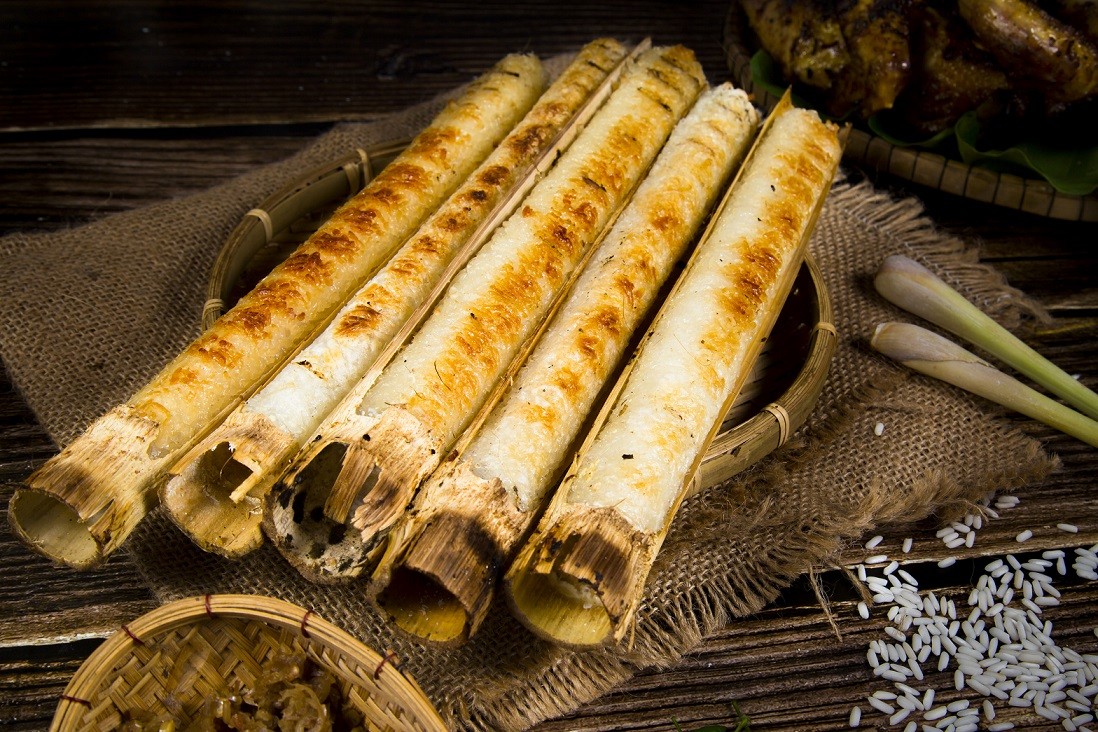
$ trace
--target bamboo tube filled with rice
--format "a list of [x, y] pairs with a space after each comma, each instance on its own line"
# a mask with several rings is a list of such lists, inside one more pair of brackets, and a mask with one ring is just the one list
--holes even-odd
[[[681, 46], [644, 51], [625, 71], [616, 90], [553, 167], [457, 277], [410, 343], [391, 360], [375, 382], [356, 387], [306, 443], [306, 447], [268, 499], [265, 526], [281, 552], [305, 575], [317, 581], [338, 581], [359, 575], [376, 561], [384, 534], [403, 513], [421, 482], [437, 468], [467, 426], [472, 423], [520, 352], [535, 333], [589, 249], [641, 179], [674, 126], [704, 86], [704, 76], [693, 54]], [[346, 529], [353, 508], [353, 528]]]
[[385, 555], [374, 577], [378, 604], [403, 629], [427, 640], [459, 643], [472, 635], [488, 611], [498, 573], [542, 510], [545, 497], [557, 481], [590, 410], [619, 363], [639, 325], [754, 138], [759, 116], [745, 93], [726, 84], [705, 92], [675, 129], [649, 172], [603, 242], [502, 400], [457, 457], [426, 482], [409, 515], [393, 528]]
[[621, 640], [633, 622], [651, 566], [708, 445], [743, 382], [782, 305], [801, 262], [806, 243], [838, 165], [842, 149], [834, 126], [822, 123], [815, 113], [790, 107], [787, 100], [772, 113], [728, 195], [661, 310], [530, 538], [524, 543], [504, 578], [508, 600], [519, 619], [536, 633], [557, 643], [587, 647]]
[[93, 423], [84, 434], [33, 474], [11, 500], [8, 515], [16, 535], [32, 548], [57, 561], [80, 568], [95, 566], [119, 546], [156, 502], [167, 468], [293, 354], [308, 337], [316, 333], [364, 280], [375, 272], [439, 204], [462, 182], [530, 108], [545, 86], [545, 70], [533, 55], [511, 55], [474, 82], [420, 133], [403, 153], [294, 252], [134, 396]]
[[278, 374], [230, 414], [225, 421], [199, 443], [170, 471], [173, 476], [161, 490], [161, 499], [173, 520], [203, 548], [231, 557], [241, 556], [262, 544], [262, 500], [304, 442], [328, 414], [391, 347], [399, 333], [407, 332], [428, 312], [454, 268], [462, 265], [488, 237], [495, 224], [514, 208], [528, 173], [544, 162], [546, 167], [565, 140], [568, 122], [594, 113], [596, 95], [627, 52], [619, 42], [604, 38], [586, 45], [522, 120], [476, 170], [375, 275], [345, 304], [328, 327], [284, 366]]

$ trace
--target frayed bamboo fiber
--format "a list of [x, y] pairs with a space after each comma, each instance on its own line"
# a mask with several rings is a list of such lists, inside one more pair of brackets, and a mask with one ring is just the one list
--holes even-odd
[[[725, 85], [706, 92], [677, 126], [638, 191], [593, 254], [591, 262], [503, 398], [454, 461], [428, 481], [407, 517], [394, 531], [373, 582], [379, 604], [403, 629], [436, 642], [462, 642], [474, 633], [486, 614], [498, 574], [542, 509], [545, 496], [560, 474], [597, 398], [613, 374], [639, 326], [753, 139], [759, 118], [745, 93]], [[420, 601], [426, 595], [437, 596], [433, 602]]]

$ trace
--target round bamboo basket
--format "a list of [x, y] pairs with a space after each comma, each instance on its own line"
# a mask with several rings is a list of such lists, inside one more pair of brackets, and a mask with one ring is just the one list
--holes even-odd
[[[856, 127], [851, 129], [844, 151], [844, 159], [871, 171], [885, 174], [964, 198], [1054, 219], [1089, 222], [1098, 221], [1098, 194], [1079, 196], [1062, 193], [1042, 179], [1025, 177], [968, 164], [931, 151], [895, 145], [876, 135]], [[756, 88], [752, 80], [751, 59], [758, 47], [738, 0], [732, 0], [726, 17], [724, 38], [728, 67], [736, 84], [752, 94], [756, 105], [768, 112], [779, 100], [765, 88]]]
[[[772, 333], [754, 369], [702, 463], [695, 490], [721, 483], [781, 446], [801, 426], [815, 404], [824, 383], [837, 340], [828, 293], [815, 262], [809, 257], [804, 263]], [[358, 150], [299, 178], [249, 212], [231, 233], [214, 264], [203, 314], [203, 327], [208, 327], [218, 316], [322, 223], [339, 204], [355, 193], [402, 148], [398, 143], [371, 150]]]
[[122, 627], [89, 656], [67, 686], [51, 724], [51, 730], [117, 729], [134, 711], [171, 712], [178, 728], [186, 726], [209, 697], [253, 687], [263, 664], [284, 651], [304, 652], [311, 660], [335, 676], [345, 698], [365, 717], [369, 729], [443, 731], [447, 728], [416, 682], [399, 670], [396, 660], [370, 649], [333, 624], [298, 606], [268, 597], [244, 595], [211, 595], [180, 600], [163, 606]]

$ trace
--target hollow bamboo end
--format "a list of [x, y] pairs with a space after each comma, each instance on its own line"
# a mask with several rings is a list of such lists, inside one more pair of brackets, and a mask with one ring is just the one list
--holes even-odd
[[297, 442], [264, 417], [237, 411], [226, 422], [189, 452], [170, 472], [172, 476], [161, 489], [160, 498], [173, 522], [202, 549], [229, 558], [238, 558], [258, 548], [263, 542], [262, 522], [263, 502], [289, 458], [298, 446]]
[[554, 643], [582, 647], [602, 645], [610, 639], [614, 631], [612, 619], [592, 586], [577, 578], [550, 571], [544, 573], [520, 571], [509, 577], [507, 584], [508, 598], [513, 610], [523, 623], [538, 635]]
[[92, 424], [87, 431], [28, 478], [24, 487], [16, 492], [9, 505], [9, 522], [15, 535], [30, 548], [57, 562], [79, 569], [88, 569], [100, 564], [127, 539], [137, 525], [156, 504], [156, 491], [165, 474], [166, 461], [149, 456], [148, 446], [155, 435], [157, 425], [124, 405], [114, 409]]
[[393, 570], [386, 587], [377, 597], [378, 605], [400, 629], [422, 640], [445, 645], [455, 645], [465, 642], [471, 635], [471, 615], [454, 594], [434, 577], [402, 565]]
[[633, 529], [624, 518], [611, 508], [573, 506], [542, 524], [520, 553], [505, 578], [508, 599], [517, 617], [534, 632], [556, 643], [582, 647], [601, 645], [616, 642], [624, 636], [638, 608], [646, 579], [659, 544], [659, 537]]
[[178, 475], [170, 479], [161, 490], [160, 497], [172, 521], [202, 549], [231, 558], [240, 557], [259, 547], [263, 540], [261, 528], [262, 514], [262, 500], [258, 497], [246, 496], [236, 503], [230, 497], [235, 487], [254, 475], [253, 471], [233, 458], [227, 443], [221, 443], [213, 449], [205, 452]]
[[337, 442], [331, 442], [309, 453], [299, 470], [293, 471], [269, 492], [265, 500], [262, 524], [263, 531], [286, 560], [309, 581], [325, 584], [341, 583], [352, 580], [372, 568], [380, 554], [376, 542], [364, 542], [361, 533], [344, 523], [333, 521], [325, 514], [324, 509], [330, 487], [341, 467], [347, 445]]
[[78, 511], [54, 496], [32, 490], [17, 490], [10, 501], [8, 511], [9, 522], [14, 534], [25, 544], [39, 553], [53, 560], [77, 569], [91, 569], [106, 559], [105, 546], [93, 535], [89, 523], [81, 520]]
[[389, 567], [383, 567], [376, 597], [377, 604], [405, 631], [428, 641], [451, 644], [464, 642], [474, 634], [484, 620], [490, 606], [503, 557], [503, 551], [497, 540], [480, 522], [476, 516], [443, 513], [414, 530], [414, 536], [392, 539], [398, 546], [394, 553], [398, 555]]

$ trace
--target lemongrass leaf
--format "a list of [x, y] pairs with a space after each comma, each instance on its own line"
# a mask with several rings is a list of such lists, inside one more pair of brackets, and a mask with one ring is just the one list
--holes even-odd
[[1098, 421], [1089, 418], [1038, 392], [992, 366], [960, 346], [937, 334], [916, 325], [904, 323], [886, 323], [878, 325], [871, 341], [872, 348], [918, 372], [938, 379], [1043, 423], [1098, 448]]
[[881, 295], [894, 304], [944, 329], [977, 346], [1061, 398], [1090, 417], [1098, 419], [1098, 395], [1017, 338], [922, 265], [909, 258], [894, 254], [884, 260], [874, 280], [875, 287]]

